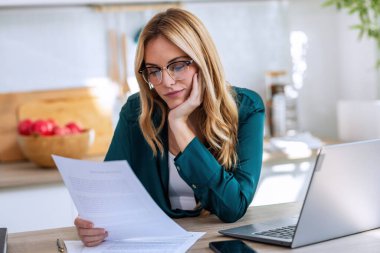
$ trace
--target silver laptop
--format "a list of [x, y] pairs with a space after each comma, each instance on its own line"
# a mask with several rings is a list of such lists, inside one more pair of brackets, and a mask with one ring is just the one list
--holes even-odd
[[221, 234], [255, 241], [285, 246], [294, 248], [366, 231], [380, 227], [380, 140], [373, 140], [326, 146], [320, 149], [300, 214], [296, 217], [260, 223], [219, 231]]

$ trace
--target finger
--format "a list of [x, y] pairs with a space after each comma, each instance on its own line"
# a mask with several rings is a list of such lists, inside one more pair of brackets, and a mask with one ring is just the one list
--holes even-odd
[[91, 221], [85, 220], [79, 217], [77, 217], [74, 221], [75, 226], [79, 228], [93, 228], [93, 223]]
[[198, 72], [198, 78], [197, 82], [198, 80], [199, 94], [199, 102], [202, 103], [205, 90], [205, 85], [203, 85], [203, 83], [201, 79], [201, 75]]
[[104, 235], [90, 236], [84, 236], [82, 239], [83, 242], [86, 243], [90, 243], [99, 241], [103, 241], [106, 237], [106, 234], [102, 234]]
[[98, 245], [102, 243], [104, 240], [100, 240], [98, 241], [91, 242], [87, 242], [85, 243], [84, 241], [85, 246], [89, 247], [93, 247]]
[[83, 243], [87, 246], [95, 246], [99, 244], [105, 240], [105, 239], [108, 235], [108, 233], [103, 234], [105, 235], [97, 236], [87, 236], [82, 239]]
[[196, 102], [198, 101], [199, 93], [199, 86], [198, 77], [198, 73], [196, 73], [195, 75], [194, 73], [192, 85], [192, 90], [190, 95], [190, 99], [192, 99], [192, 101]]
[[98, 246], [101, 242], [102, 244], [102, 241], [98, 241], [94, 242], [84, 243], [85, 246], [90, 247]]
[[193, 86], [194, 92], [194, 99], [195, 103], [197, 106], [201, 104], [202, 100], [203, 93], [202, 90], [202, 84], [201, 82], [199, 73], [196, 73], [196, 76], [194, 76], [194, 82]]
[[78, 229], [78, 235], [81, 236], [97, 236], [106, 234], [106, 233], [105, 229], [101, 228], [95, 228], [93, 229]]
[[198, 73], [196, 73], [195, 75], [194, 73], [193, 80], [193, 86], [192, 88], [196, 96], [197, 94], [198, 96], [199, 90], [199, 86], [198, 77]]

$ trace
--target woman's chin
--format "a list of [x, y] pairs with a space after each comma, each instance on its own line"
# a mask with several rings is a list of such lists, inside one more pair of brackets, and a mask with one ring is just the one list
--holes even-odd
[[184, 101], [182, 100], [180, 101], [173, 101], [170, 103], [168, 103], [168, 106], [170, 110], [172, 110], [176, 108], [181, 105]]

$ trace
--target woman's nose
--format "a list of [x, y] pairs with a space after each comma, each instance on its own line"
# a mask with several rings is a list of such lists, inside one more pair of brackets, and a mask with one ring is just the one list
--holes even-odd
[[172, 86], [175, 82], [176, 81], [172, 78], [167, 69], [163, 69], [162, 72], [162, 85], [168, 86], [168, 87]]

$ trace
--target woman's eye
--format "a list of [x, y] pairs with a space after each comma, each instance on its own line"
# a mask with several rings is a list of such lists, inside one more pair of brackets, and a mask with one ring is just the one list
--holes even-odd
[[148, 69], [148, 75], [153, 76], [158, 75], [161, 70], [157, 68], [158, 69]]
[[181, 62], [179, 63], [174, 63], [174, 64], [170, 66], [172, 70], [173, 71], [177, 72], [183, 70], [185, 68], [186, 64]]

